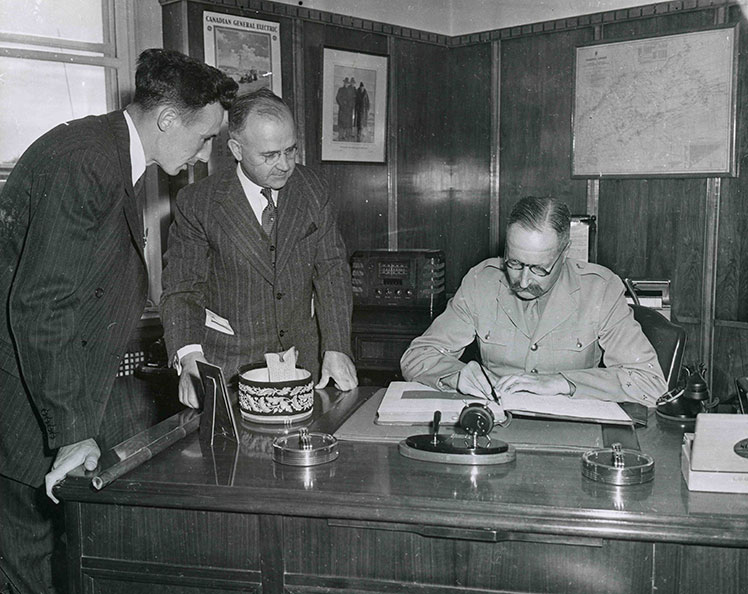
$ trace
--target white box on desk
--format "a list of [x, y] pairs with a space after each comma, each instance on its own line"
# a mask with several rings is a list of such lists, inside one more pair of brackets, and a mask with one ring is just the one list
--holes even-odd
[[748, 415], [714, 414], [702, 414], [697, 416], [695, 433], [685, 433], [681, 453], [681, 470], [689, 490], [728, 493], [748, 493], [748, 459], [737, 454], [734, 449], [735, 445], [742, 442], [748, 438]]

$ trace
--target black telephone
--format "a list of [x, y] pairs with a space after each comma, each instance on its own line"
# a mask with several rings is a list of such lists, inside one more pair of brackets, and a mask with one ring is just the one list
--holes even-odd
[[658, 402], [656, 411], [658, 416], [670, 420], [682, 422], [695, 420], [697, 414], [705, 412], [714, 407], [718, 402], [711, 397], [705, 378], [706, 368], [702, 363], [695, 367], [683, 366], [683, 371], [685, 375], [685, 379], [679, 382], [679, 386], [670, 392], [663, 395]]

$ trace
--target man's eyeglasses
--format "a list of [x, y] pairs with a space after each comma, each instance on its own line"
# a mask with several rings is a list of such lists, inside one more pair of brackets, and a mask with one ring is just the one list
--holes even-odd
[[280, 161], [281, 155], [285, 155], [286, 159], [290, 162], [294, 161], [299, 147], [296, 145], [288, 148], [283, 151], [275, 151], [264, 153], [260, 155], [264, 160], [264, 163], [269, 166], [274, 166]]
[[513, 259], [508, 259], [504, 260], [504, 265], [510, 269], [520, 271], [527, 267], [533, 275], [540, 277], [545, 277], [549, 275], [560, 258], [561, 256], [569, 245], [569, 243], [567, 243], [557, 256], [548, 269], [538, 265], [528, 265], [517, 260]]

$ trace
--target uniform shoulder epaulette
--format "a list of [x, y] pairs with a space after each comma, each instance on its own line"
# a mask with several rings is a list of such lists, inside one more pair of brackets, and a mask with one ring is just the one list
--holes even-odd
[[584, 275], [591, 274], [605, 278], [608, 278], [613, 275], [612, 271], [601, 265], [589, 262], [574, 260], [573, 265], [578, 273]]

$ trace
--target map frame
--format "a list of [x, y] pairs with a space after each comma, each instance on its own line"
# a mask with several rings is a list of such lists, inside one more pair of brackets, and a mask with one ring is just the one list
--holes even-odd
[[[588, 178], [736, 176], [736, 141], [738, 25], [729, 24], [682, 33], [638, 36], [634, 39], [594, 41], [576, 45], [573, 80], [571, 170], [572, 178]], [[647, 79], [646, 64], [637, 70], [629, 65], [633, 51], [641, 52], [645, 44], [659, 52], [666, 50], [668, 59], [660, 60], [670, 80], [678, 80], [678, 85], [658, 87]], [[614, 97], [626, 97], [625, 110], [612, 110], [608, 105], [609, 119], [594, 121], [594, 136], [587, 106], [599, 104], [601, 78]], [[703, 93], [698, 81], [688, 73], [698, 71], [696, 61], [712, 55], [718, 68], [709, 71], [725, 78], [708, 93]], [[699, 110], [692, 99], [695, 95], [709, 104], [701, 110], [706, 114], [718, 113], [723, 116], [717, 126], [708, 132], [708, 142], [698, 135], [692, 112]], [[683, 142], [672, 146], [683, 155], [670, 161], [645, 152], [663, 139], [646, 137], [658, 127], [669, 137]], [[626, 118], [627, 114], [647, 113], [651, 116], [654, 105], [670, 106], [668, 110], [653, 127], [652, 122], [637, 118]], [[707, 145], [717, 156], [705, 167], [698, 157], [697, 147]], [[698, 45], [706, 50], [693, 57], [688, 51], [675, 52], [679, 48], [686, 49]], [[674, 87], [683, 94], [672, 97]]]

